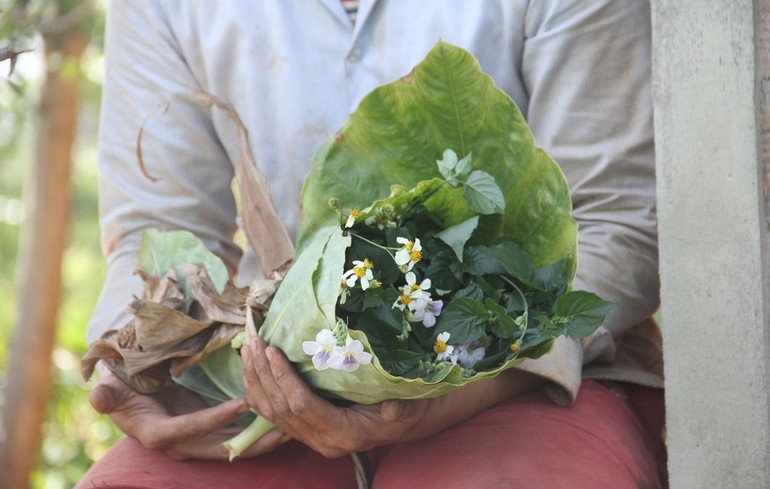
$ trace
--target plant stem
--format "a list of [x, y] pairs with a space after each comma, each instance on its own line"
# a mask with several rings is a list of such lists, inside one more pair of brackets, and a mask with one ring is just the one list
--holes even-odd
[[242, 453], [249, 447], [270, 431], [275, 428], [275, 425], [262, 416], [258, 416], [253, 422], [237, 435], [224, 443], [224, 446], [228, 449], [230, 462]]
[[500, 275], [500, 278], [512, 286], [517, 291], [523, 302], [524, 306], [524, 311], [523, 315], [525, 319], [525, 324], [523, 329], [522, 329], [520, 338], [523, 339], [528, 327], [528, 304], [526, 298], [520, 288], [514, 282], [504, 275]]
[[394, 255], [390, 251], [396, 248], [390, 248], [382, 245], [378, 243], [372, 241], [364, 237], [359, 234], [349, 231], [351, 235], [352, 236], [363, 241], [368, 243], [378, 248], [385, 250], [392, 258], [393, 256]]

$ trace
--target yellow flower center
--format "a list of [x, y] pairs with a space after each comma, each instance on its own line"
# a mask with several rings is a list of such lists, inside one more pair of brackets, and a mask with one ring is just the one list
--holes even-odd
[[356, 266], [353, 270], [355, 275], [360, 278], [364, 277], [366, 273], [366, 269], [365, 268], [360, 266]]
[[411, 292], [414, 292], [420, 289], [420, 286], [416, 284], [412, 284], [414, 285], [411, 285]]
[[404, 305], [408, 305], [411, 301], [411, 297], [409, 294], [405, 294], [400, 297], [400, 299], [402, 304]]
[[415, 263], [421, 260], [422, 256], [421, 252], [419, 251], [411, 251], [410, 254], [410, 260]]
[[520, 348], [520, 345], [517, 343], [513, 343], [510, 348], [512, 352], [518, 352]]
[[358, 209], [353, 209], [350, 214], [353, 218], [357, 218], [361, 216], [362, 214], [362, 212]]
[[374, 268], [373, 262], [372, 262], [367, 258], [363, 260], [364, 265], [363, 265], [366, 269], [370, 269]]
[[408, 242], [405, 245], [405, 249], [411, 253], [414, 245], [414, 242], [410, 241], [406, 241]]
[[447, 343], [441, 340], [437, 340], [434, 345], [434, 349], [437, 353], [441, 353], [445, 352], [447, 347]]

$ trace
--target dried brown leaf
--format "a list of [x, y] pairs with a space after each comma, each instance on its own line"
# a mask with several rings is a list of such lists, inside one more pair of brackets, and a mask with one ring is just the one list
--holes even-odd
[[246, 300], [246, 304], [264, 316], [267, 312], [274, 296], [282, 280], [278, 274], [274, 274], [274, 278], [264, 279], [256, 279], [251, 285]]
[[136, 332], [137, 350], [149, 351], [163, 349], [181, 342], [199, 333], [211, 325], [212, 321], [200, 322], [181, 312], [157, 303], [146, 301], [134, 301], [130, 306], [134, 313], [134, 325]]
[[238, 114], [229, 103], [211, 94], [203, 92], [196, 92], [187, 98], [196, 102], [215, 106], [224, 111], [236, 126], [238, 136], [241, 142], [240, 150], [235, 165], [235, 173], [242, 199], [242, 226], [247, 239], [259, 258], [260, 266], [264, 276], [270, 276], [275, 272], [283, 273], [287, 271], [294, 259], [295, 249], [292, 241], [276, 210], [266, 179], [258, 169], [249, 144], [248, 133]]
[[165, 275], [161, 278], [147, 273], [142, 267], [136, 269], [134, 273], [142, 278], [145, 284], [143, 299], [146, 300], [163, 304], [178, 310], [186, 303], [184, 293], [175, 273], [174, 269], [169, 269]]
[[218, 293], [205, 268], [198, 264], [187, 264], [180, 268], [204, 314], [203, 318], [197, 315], [192, 316], [201, 321], [207, 320], [209, 321], [243, 325], [245, 319], [244, 302], [249, 290], [247, 287], [238, 288], [228, 283], [222, 294]]

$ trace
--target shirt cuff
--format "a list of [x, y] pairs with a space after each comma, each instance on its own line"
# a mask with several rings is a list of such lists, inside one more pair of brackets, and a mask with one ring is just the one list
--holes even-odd
[[581, 375], [583, 359], [583, 348], [579, 340], [563, 336], [559, 336], [554, 342], [552, 349], [549, 353], [537, 359], [526, 359], [514, 368], [522, 370], [543, 377], [549, 381], [545, 387], [545, 391], [549, 398], [556, 404], [564, 406], [571, 406], [575, 402], [581, 383]]

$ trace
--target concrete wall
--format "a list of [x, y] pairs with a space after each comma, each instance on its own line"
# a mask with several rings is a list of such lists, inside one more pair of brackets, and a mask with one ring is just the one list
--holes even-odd
[[658, 195], [664, 339], [666, 362], [670, 481], [673, 489], [725, 487], [770, 489], [770, 401], [770, 239], [767, 194], [770, 189], [770, 137], [770, 75], [770, 0], [738, 0], [707, 2], [683, 0], [652, 0], [655, 125], [658, 165]]

